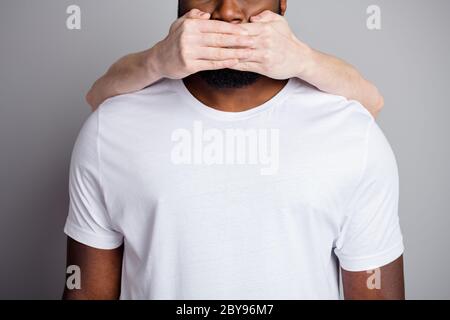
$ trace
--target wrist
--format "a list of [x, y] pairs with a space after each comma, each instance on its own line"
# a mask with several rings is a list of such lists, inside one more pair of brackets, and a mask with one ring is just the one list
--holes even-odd
[[301, 54], [299, 56], [303, 58], [298, 60], [300, 60], [299, 66], [297, 69], [297, 77], [306, 81], [312, 77], [316, 69], [317, 61], [317, 52], [313, 49], [307, 45], [299, 41], [299, 46]]
[[160, 70], [158, 62], [159, 62], [158, 56], [157, 53], [158, 48], [158, 44], [156, 44], [156, 45], [148, 50], [144, 51], [142, 56], [143, 62], [144, 67], [146, 71], [146, 77], [148, 84], [149, 85], [163, 78], [163, 75]]

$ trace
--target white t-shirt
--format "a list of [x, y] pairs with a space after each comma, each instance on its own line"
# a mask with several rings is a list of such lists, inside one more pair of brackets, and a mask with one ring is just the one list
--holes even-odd
[[182, 81], [165, 79], [142, 91], [109, 99], [88, 119], [80, 133], [73, 152], [70, 173], [70, 207], [65, 229], [66, 234], [81, 243], [100, 249], [112, 249], [124, 244], [121, 299], [339, 299], [339, 264], [348, 271], [372, 270], [392, 262], [404, 252], [398, 216], [399, 181], [396, 159], [388, 142], [371, 115], [357, 102], [321, 92], [294, 78], [271, 100], [251, 110], [236, 113], [219, 111], [202, 104], [189, 92]]

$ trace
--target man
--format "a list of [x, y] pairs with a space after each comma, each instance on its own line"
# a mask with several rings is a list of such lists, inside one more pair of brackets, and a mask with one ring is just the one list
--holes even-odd
[[[169, 37], [180, 37], [183, 41], [204, 41], [203, 53], [183, 52], [197, 71], [181, 80], [162, 79], [145, 90], [107, 100], [86, 122], [75, 145], [70, 172], [70, 208], [65, 230], [68, 236], [68, 264], [80, 266], [82, 277], [80, 290], [65, 290], [64, 298], [72, 299], [339, 299], [339, 265], [341, 269], [345, 299], [404, 299], [402, 258], [403, 242], [398, 219], [398, 173], [395, 158], [387, 141], [371, 114], [357, 102], [322, 92], [298, 79], [281, 80], [264, 75], [264, 66], [270, 57], [264, 52], [273, 47], [293, 48], [299, 44], [293, 37], [286, 37], [286, 23], [276, 12], [284, 14], [287, 1], [264, 0], [251, 2], [228, 0], [207, 1], [180, 0], [180, 16], [195, 8], [208, 13], [208, 20], [181, 18], [172, 27]], [[236, 37], [222, 37], [227, 53], [221, 53], [224, 68], [205, 69], [205, 65], [217, 51], [211, 44], [218, 43], [211, 29], [222, 34], [246, 33], [249, 38], [236, 44]], [[276, 64], [282, 65], [290, 53], [286, 50]], [[258, 16], [271, 24], [254, 21], [250, 17]]]

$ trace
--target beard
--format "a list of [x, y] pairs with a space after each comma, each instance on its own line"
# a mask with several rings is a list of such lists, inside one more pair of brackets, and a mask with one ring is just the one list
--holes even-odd
[[245, 87], [254, 84], [262, 75], [252, 72], [241, 71], [229, 69], [220, 69], [218, 70], [211, 70], [201, 71], [197, 73], [208, 85], [216, 89], [236, 89]]
[[[241, 71], [229, 69], [220, 69], [218, 70], [210, 70], [202, 71], [195, 73], [198, 75], [210, 86], [216, 89], [236, 89], [245, 87], [253, 84], [263, 76], [257, 73], [245, 71]], [[179, 1], [178, 10], [178, 17], [181, 17], [186, 10], [184, 10], [181, 4], [181, 1]], [[281, 14], [281, 7], [278, 8], [278, 14]]]

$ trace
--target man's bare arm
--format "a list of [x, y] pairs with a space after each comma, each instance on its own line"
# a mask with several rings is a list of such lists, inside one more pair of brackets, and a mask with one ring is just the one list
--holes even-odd
[[121, 278], [121, 273], [123, 253], [123, 246], [113, 250], [102, 250], [89, 247], [78, 242], [68, 237], [67, 246], [67, 266], [75, 265], [79, 267], [81, 271], [81, 289], [69, 289], [66, 285], [63, 296], [63, 300], [116, 300], [120, 298]]
[[404, 278], [403, 267], [403, 256], [391, 263], [376, 270], [360, 272], [350, 272], [342, 269], [342, 277], [344, 293], [344, 298], [348, 300], [404, 300], [405, 298]]

